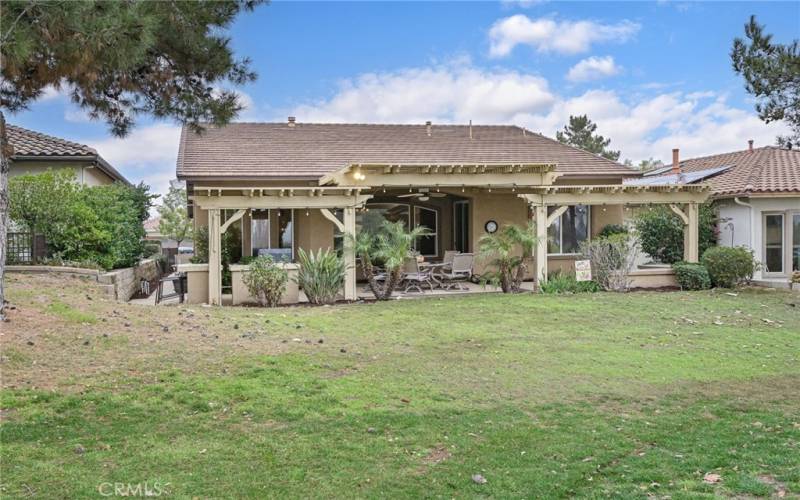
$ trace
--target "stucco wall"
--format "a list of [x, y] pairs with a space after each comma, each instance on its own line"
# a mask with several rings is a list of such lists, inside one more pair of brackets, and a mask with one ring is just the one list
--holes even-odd
[[719, 223], [720, 235], [719, 244], [726, 246], [743, 246], [752, 250], [757, 261], [764, 263], [764, 213], [784, 213], [784, 269], [782, 273], [776, 273], [768, 274], [761, 269], [755, 274], [754, 279], [763, 279], [779, 277], [788, 277], [791, 272], [791, 232], [789, 228], [791, 214], [800, 212], [800, 197], [783, 197], [761, 198], [752, 198], [741, 198], [742, 202], [752, 205], [752, 208], [738, 205], [731, 199], [721, 200], [717, 202], [721, 219], [725, 219]]
[[97, 168], [78, 163], [57, 162], [17, 161], [11, 163], [9, 174], [11, 177], [28, 174], [38, 174], [43, 173], [50, 169], [54, 170], [69, 169], [73, 171], [77, 182], [89, 186], [105, 185], [113, 183], [113, 179]]

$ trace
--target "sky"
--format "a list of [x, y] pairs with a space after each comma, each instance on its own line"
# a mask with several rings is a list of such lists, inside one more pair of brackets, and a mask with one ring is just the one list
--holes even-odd
[[[259, 77], [256, 82], [236, 89], [245, 108], [236, 121], [284, 121], [294, 115], [299, 122], [462, 123], [519, 125], [552, 137], [567, 123], [570, 115], [587, 114], [598, 126], [598, 132], [611, 139], [611, 147], [635, 163], [650, 158], [670, 161], [672, 148], [680, 148], [682, 158], [746, 149], [748, 138], [758, 146], [774, 144], [775, 136], [789, 131], [784, 123], [763, 124], [755, 114], [753, 98], [745, 92], [742, 78], [732, 70], [729, 54], [734, 37], [741, 37], [750, 15], [754, 14], [779, 44], [800, 38], [800, 2], [566, 2], [526, 0], [491, 2], [275, 2], [240, 16], [229, 31], [237, 57], [249, 57]], [[174, 176], [180, 126], [172, 122], [141, 118], [130, 135], [123, 139], [113, 137], [104, 123], [92, 121], [62, 93], [50, 90], [28, 110], [9, 117], [11, 123], [92, 146], [132, 181], [148, 183], [154, 192], [163, 193]]]

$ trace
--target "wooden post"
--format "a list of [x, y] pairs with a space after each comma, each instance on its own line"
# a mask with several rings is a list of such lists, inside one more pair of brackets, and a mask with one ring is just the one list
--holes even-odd
[[355, 237], [356, 227], [355, 207], [345, 207], [343, 210], [343, 222], [345, 238], [343, 253], [346, 269], [344, 288], [344, 296], [345, 300], [357, 300], [356, 272], [356, 259], [353, 242], [349, 239]]
[[217, 208], [208, 209], [208, 291], [209, 295], [208, 302], [211, 305], [221, 305], [221, 273], [222, 269], [221, 256], [221, 210]]
[[699, 262], [699, 207], [697, 203], [688, 203], [686, 209], [687, 223], [684, 228], [684, 260], [687, 262]]
[[535, 214], [536, 234], [538, 240], [535, 249], [535, 266], [536, 272], [537, 288], [547, 281], [547, 230], [548, 226], [547, 207], [546, 205], [534, 205]]

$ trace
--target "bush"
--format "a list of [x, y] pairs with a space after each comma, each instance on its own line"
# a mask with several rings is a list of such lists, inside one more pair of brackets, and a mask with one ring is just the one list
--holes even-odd
[[143, 257], [148, 258], [157, 255], [161, 253], [161, 246], [159, 242], [153, 241], [146, 241], [143, 246]]
[[267, 255], [255, 258], [249, 265], [249, 272], [244, 274], [243, 280], [251, 295], [257, 298], [259, 302], [262, 306], [274, 307], [278, 305], [285, 290], [288, 279], [288, 275], [287, 271], [273, 261], [272, 257]]
[[307, 254], [301, 247], [297, 252], [299, 267], [298, 275], [296, 282], [304, 291], [310, 303], [315, 304], [330, 304], [334, 302], [337, 294], [344, 284], [346, 269], [344, 261], [333, 251], [320, 249], [316, 254], [312, 251]]
[[573, 274], [562, 273], [561, 271], [557, 271], [548, 275], [548, 281], [541, 284], [541, 292], [550, 294], [592, 293], [600, 291], [600, 286], [594, 281], [577, 281]]
[[599, 238], [581, 243], [581, 253], [591, 261], [592, 273], [594, 279], [603, 290], [614, 291], [628, 291], [630, 284], [629, 273], [634, 267], [638, 251], [636, 240], [632, 235], [625, 233], [612, 235], [606, 238]]
[[707, 268], [713, 287], [732, 288], [744, 281], [750, 281], [754, 273], [757, 269], [757, 265], [750, 250], [742, 247], [714, 247], [704, 251], [700, 262]]
[[710, 288], [711, 282], [708, 271], [704, 265], [696, 263], [679, 262], [672, 265], [676, 275], [676, 279], [682, 290], [702, 290]]
[[612, 236], [616, 234], [627, 234], [628, 230], [625, 226], [618, 224], [609, 224], [604, 226], [600, 232], [599, 231], [598, 237], [606, 238], [607, 237]]
[[[660, 205], [644, 210], [634, 218], [634, 224], [642, 250], [655, 260], [666, 264], [670, 264], [681, 261], [684, 256], [683, 246], [684, 238], [684, 225], [681, 219], [667, 206]], [[716, 214], [713, 206], [707, 204], [699, 205], [699, 251], [701, 255], [709, 248], [715, 246], [717, 241]]]
[[154, 196], [149, 194], [149, 189], [146, 185], [130, 186], [119, 183], [109, 185], [88, 187], [76, 184], [73, 171], [63, 169], [32, 175], [24, 175], [13, 178], [9, 181], [10, 215], [13, 220], [30, 230], [45, 236], [50, 250], [58, 258], [71, 261], [89, 261], [97, 263], [105, 269], [113, 269], [134, 265], [144, 254], [144, 234], [143, 221], [147, 218]]

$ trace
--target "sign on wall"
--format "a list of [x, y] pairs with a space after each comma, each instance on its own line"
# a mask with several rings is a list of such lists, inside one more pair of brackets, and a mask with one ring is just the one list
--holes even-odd
[[592, 279], [591, 268], [591, 264], [590, 260], [575, 260], [576, 281], [589, 281]]

